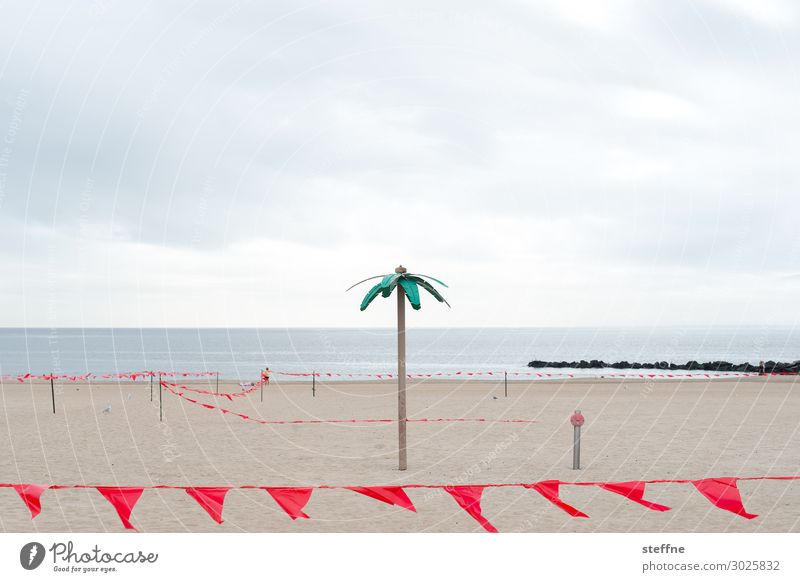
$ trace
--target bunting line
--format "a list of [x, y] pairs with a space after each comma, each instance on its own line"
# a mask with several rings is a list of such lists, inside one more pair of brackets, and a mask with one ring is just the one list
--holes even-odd
[[236, 392], [219, 392], [197, 389], [182, 385], [162, 381], [162, 385], [165, 387], [170, 386], [174, 388], [179, 388], [182, 390], [200, 394], [218, 397], [224, 397], [231, 401], [233, 398], [246, 396], [258, 389], [259, 389], [263, 381], [256, 382], [249, 388]]
[[[209, 410], [217, 410], [224, 414], [233, 415], [243, 420], [265, 425], [310, 424], [331, 424], [382, 423], [399, 423], [399, 419], [307, 419], [285, 420], [269, 420], [254, 418], [242, 413], [235, 412], [212, 404], [204, 403], [189, 397], [174, 388], [175, 384], [161, 381], [162, 386], [169, 392], [193, 404]], [[535, 423], [539, 421], [532, 419], [498, 419], [476, 418], [415, 418], [404, 421], [409, 423], [432, 422], [446, 422], [450, 423], [459, 422], [515, 423]]]
[[[219, 372], [212, 371], [196, 372], [158, 371], [146, 370], [144, 371], [97, 375], [92, 373], [77, 375], [34, 374], [4, 375], [0, 376], [4, 380], [14, 380], [20, 383], [33, 380], [83, 382], [94, 380], [118, 379], [135, 381], [139, 379], [161, 376], [162, 378], [195, 377], [211, 377], [218, 376]], [[556, 378], [580, 378], [586, 376], [569, 373], [557, 373], [506, 371], [458, 371], [456, 372], [444, 372], [407, 374], [407, 378], [468, 377], [482, 376], [501, 377], [505, 375], [517, 377]], [[657, 373], [643, 374], [609, 373], [604, 372], [591, 375], [600, 375], [607, 378], [718, 378], [752, 377], [778, 375], [797, 375], [790, 372], [747, 373], [743, 372], [689, 373]], [[349, 373], [327, 372], [301, 372], [279, 371], [278, 375], [289, 377], [367, 378], [392, 379], [397, 378], [397, 373]]]
[[577, 482], [549, 480], [526, 483], [496, 483], [465, 485], [410, 484], [386, 486], [365, 486], [321, 485], [298, 487], [265, 486], [261, 485], [215, 486], [154, 485], [140, 486], [112, 486], [77, 484], [56, 484], [0, 483], [0, 488], [14, 488], [34, 520], [41, 512], [41, 497], [47, 490], [70, 489], [95, 489], [113, 506], [124, 528], [135, 529], [130, 520], [133, 510], [145, 491], [153, 489], [184, 490], [216, 523], [223, 524], [223, 513], [226, 496], [231, 490], [264, 490], [292, 520], [310, 518], [305, 510], [314, 490], [331, 489], [348, 490], [390, 505], [416, 512], [417, 508], [404, 490], [413, 489], [439, 489], [449, 494], [455, 503], [487, 531], [497, 533], [497, 529], [483, 513], [482, 502], [487, 489], [506, 487], [520, 487], [534, 490], [557, 507], [576, 518], [588, 518], [588, 515], [563, 501], [560, 496], [560, 486], [594, 486], [622, 496], [653, 511], [671, 511], [669, 507], [643, 500], [646, 485], [666, 483], [690, 484], [708, 501], [716, 507], [750, 520], [759, 516], [746, 511], [737, 485], [739, 481], [800, 481], [800, 476], [758, 476], [754, 477], [716, 477], [697, 479], [671, 479], [613, 482], [593, 481]]
[[141, 378], [162, 377], [214, 377], [219, 375], [219, 372], [210, 371], [200, 372], [153, 371], [143, 371], [98, 375], [91, 373], [80, 375], [55, 375], [51, 374], [37, 375], [29, 373], [18, 375], [3, 375], [2, 378], [16, 381], [22, 383], [33, 380], [83, 382], [98, 379], [128, 379], [134, 381]]
[[[507, 374], [509, 376], [521, 376], [541, 378], [580, 378], [585, 376], [568, 373], [519, 372], [499, 371], [459, 371], [455, 372], [420, 373], [406, 374], [408, 379], [422, 378], [455, 377], [459, 378], [479, 376], [503, 377]], [[739, 372], [697, 373], [661, 373], [641, 374], [607, 373], [594, 373], [592, 377], [600, 375], [606, 378], [711, 378], [744, 377], [755, 377], [769, 375], [795, 375], [787, 372], [753, 373]], [[290, 377], [344, 378], [363, 378], [392, 379], [397, 378], [397, 373], [347, 373], [325, 372], [300, 372], [278, 371], [278, 375]]]

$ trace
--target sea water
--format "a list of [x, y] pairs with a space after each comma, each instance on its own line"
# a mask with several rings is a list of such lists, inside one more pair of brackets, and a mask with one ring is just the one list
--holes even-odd
[[[396, 331], [392, 329], [86, 329], [0, 328], [0, 374], [42, 373], [75, 374], [90, 372], [98, 374], [146, 370], [193, 371], [218, 371], [223, 378], [254, 379], [261, 368], [268, 367], [273, 371], [361, 374], [390, 373], [396, 370]], [[789, 327], [744, 327], [468, 328], [434, 329], [410, 329], [407, 334], [408, 372], [415, 373], [509, 371], [532, 371], [525, 365], [531, 360], [559, 361], [592, 360], [641, 362], [662, 361], [675, 362], [721, 360], [756, 363], [760, 360], [792, 361], [800, 359], [800, 329]], [[553, 372], [570, 373], [570, 369], [558, 369]], [[577, 374], [593, 374], [580, 369]]]

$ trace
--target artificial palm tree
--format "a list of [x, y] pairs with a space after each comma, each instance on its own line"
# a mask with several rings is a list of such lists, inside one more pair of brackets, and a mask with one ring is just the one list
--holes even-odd
[[379, 294], [387, 299], [397, 287], [397, 329], [398, 339], [397, 343], [398, 355], [398, 410], [399, 470], [407, 470], [407, 447], [406, 430], [407, 426], [406, 399], [406, 361], [405, 328], [405, 307], [404, 296], [407, 297], [413, 309], [417, 310], [421, 309], [419, 287], [425, 289], [439, 301], [450, 306], [444, 298], [424, 277], [428, 278], [447, 288], [445, 283], [427, 275], [423, 275], [407, 273], [407, 269], [401, 265], [396, 268], [394, 273], [370, 277], [350, 287], [348, 291], [354, 287], [367, 281], [380, 278], [380, 282], [370, 289], [362, 301], [360, 310], [364, 311]]

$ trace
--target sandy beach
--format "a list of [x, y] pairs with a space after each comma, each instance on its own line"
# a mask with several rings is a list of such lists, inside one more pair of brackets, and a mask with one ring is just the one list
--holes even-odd
[[[504, 398], [502, 382], [411, 382], [408, 397], [410, 418], [532, 419], [533, 423], [413, 423], [409, 425], [409, 471], [396, 470], [396, 423], [261, 425], [195, 405], [165, 391], [163, 397], [164, 422], [159, 422], [158, 389], [151, 403], [149, 382], [56, 385], [56, 414], [52, 414], [49, 383], [4, 382], [0, 394], [0, 431], [5, 441], [0, 458], [0, 482], [108, 485], [261, 485], [268, 486], [528, 483], [548, 479], [568, 481], [612, 481], [800, 474], [800, 394], [795, 376], [706, 381], [584, 380], [509, 382], [509, 396]], [[590, 515], [590, 519], [574, 519], [533, 491], [517, 487], [485, 490], [482, 513], [502, 532], [800, 532], [800, 482], [751, 481], [738, 484], [746, 509], [760, 516], [751, 521], [714, 507], [689, 484], [648, 485], [646, 499], [674, 508], [660, 514], [596, 487], [562, 486], [561, 498]], [[305, 510], [312, 519], [291, 521], [263, 490], [233, 490], [227, 495], [222, 526], [215, 524], [193, 499], [180, 490], [145, 490], [131, 518], [138, 531], [155, 532], [472, 532], [483, 530], [441, 490], [408, 489], [417, 514], [344, 490], [316, 490]], [[195, 399], [263, 419], [344, 419], [393, 418], [396, 413], [396, 385], [391, 382], [318, 383], [315, 398], [308, 383], [272, 381], [261, 403], [259, 392], [232, 400], [195, 393]], [[94, 490], [49, 490], [42, 497], [42, 512], [34, 521], [13, 488], [0, 488], [0, 531], [124, 531], [112, 507]], [[583, 432], [582, 471], [572, 471], [572, 430], [567, 418], [578, 407], [588, 419]], [[239, 385], [220, 382], [220, 391], [238, 391]], [[193, 382], [186, 385], [207, 390], [208, 382]]]

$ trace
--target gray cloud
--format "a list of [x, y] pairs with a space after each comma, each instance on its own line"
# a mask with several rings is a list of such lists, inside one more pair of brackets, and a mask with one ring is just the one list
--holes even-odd
[[[620, 267], [632, 281], [684, 272], [721, 278], [743, 273], [785, 281], [800, 268], [800, 243], [794, 227], [800, 181], [797, 165], [800, 83], [795, 62], [800, 50], [795, 6], [774, 0], [755, 9], [738, 2], [505, 2], [488, 9], [483, 3], [402, 3], [236, 3], [223, 7], [206, 1], [137, 6], [99, 1], [87, 8], [46, 2], [36, 8], [15, 2], [0, 25], [0, 131], [13, 138], [0, 158], [1, 253], [29, 282], [25, 293], [34, 293], [41, 274], [60, 281], [69, 263], [112, 271], [87, 249], [108, 244], [122, 256], [155, 262], [160, 248], [215, 262], [236, 249], [271, 241], [342, 253], [369, 246], [387, 253], [430, 259], [447, 270], [503, 263], [511, 257], [530, 267], [552, 260], [570, 270]], [[12, 308], [22, 300], [18, 290], [2, 290], [3, 304]], [[53, 265], [53, 245], [63, 254]]]

